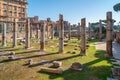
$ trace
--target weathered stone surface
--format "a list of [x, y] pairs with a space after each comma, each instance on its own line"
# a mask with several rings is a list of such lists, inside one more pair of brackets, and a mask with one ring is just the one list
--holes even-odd
[[30, 65], [34, 64], [33, 63], [33, 60], [31, 59], [29, 59], [27, 64]]
[[107, 41], [106, 46], [106, 52], [109, 57], [112, 57], [113, 56], [112, 49], [112, 35], [111, 37], [112, 33], [112, 28], [113, 24], [112, 17], [112, 12], [107, 12], [107, 21], [106, 34], [106, 43]]
[[107, 78], [107, 80], [117, 80], [119, 79], [111, 78]]
[[59, 69], [47, 68], [41, 68], [42, 73], [43, 72], [47, 72], [57, 74], [62, 74], [63, 72], [63, 70]]
[[69, 43], [64, 43], [64, 46], [67, 46], [68, 44]]
[[5, 47], [6, 45], [7, 40], [6, 39], [6, 31], [7, 23], [3, 23], [2, 30], [2, 47]]
[[27, 19], [26, 22], [26, 27], [25, 32], [26, 30], [25, 39], [25, 47], [26, 49], [30, 48], [30, 19]]
[[74, 50], [73, 49], [72, 54], [76, 54], [76, 51]]
[[82, 20], [81, 18], [81, 44], [80, 48], [81, 50], [80, 55], [86, 55], [86, 39], [85, 35], [86, 37], [85, 32], [86, 20], [84, 17]]
[[20, 39], [20, 43], [25, 43], [26, 42], [25, 39]]
[[13, 24], [13, 47], [16, 47], [17, 45], [17, 25], [16, 18]]
[[15, 52], [13, 50], [12, 52], [7, 52], [11, 55], [15, 55]]
[[112, 62], [112, 64], [116, 64], [120, 65], [120, 61], [115, 61], [117, 62]]
[[60, 14], [59, 17], [59, 53], [63, 53], [64, 51], [64, 26], [63, 15]]
[[53, 67], [57, 68], [62, 66], [62, 62], [60, 61], [53, 61]]
[[83, 70], [83, 66], [78, 62], [74, 62], [71, 66], [70, 69], [75, 70], [82, 71]]
[[112, 70], [112, 75], [115, 77], [120, 79], [120, 68], [114, 68], [110, 69]]
[[16, 58], [12, 55], [7, 58], [10, 60], [14, 60]]

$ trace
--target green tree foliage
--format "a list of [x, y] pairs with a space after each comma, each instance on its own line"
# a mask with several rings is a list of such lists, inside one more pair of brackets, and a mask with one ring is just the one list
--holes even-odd
[[113, 6], [114, 11], [118, 12], [119, 10], [120, 12], [120, 3], [117, 3], [117, 4]]

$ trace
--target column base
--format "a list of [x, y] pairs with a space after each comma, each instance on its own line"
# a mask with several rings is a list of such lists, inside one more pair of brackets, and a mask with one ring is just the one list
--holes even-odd
[[80, 52], [80, 54], [78, 55], [83, 56], [87, 56], [85, 52]]
[[25, 46], [25, 49], [32, 49], [34, 47], [30, 47], [26, 48]]
[[104, 56], [106, 58], [114, 58], [114, 57], [109, 55], [109, 54], [106, 53]]
[[45, 52], [47, 50], [45, 49], [40, 49], [40, 52]]

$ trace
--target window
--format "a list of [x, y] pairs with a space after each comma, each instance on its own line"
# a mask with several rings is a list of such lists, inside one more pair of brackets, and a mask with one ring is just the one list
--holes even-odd
[[9, 9], [12, 10], [12, 6], [10, 4]]
[[7, 5], [5, 4], [3, 4], [3, 8], [6, 9], [7, 9]]
[[12, 16], [12, 12], [10, 10], [9, 16]]
[[7, 13], [5, 9], [4, 12], [4, 16], [7, 16]]

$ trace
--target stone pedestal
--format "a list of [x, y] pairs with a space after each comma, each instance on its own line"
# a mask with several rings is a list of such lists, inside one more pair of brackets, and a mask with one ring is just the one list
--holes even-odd
[[64, 49], [64, 28], [63, 15], [59, 15], [59, 53], [63, 53]]
[[86, 55], [86, 39], [85, 32], [86, 20], [84, 17], [82, 20], [81, 18], [81, 43], [80, 41], [81, 45], [80, 46], [81, 50], [80, 55]]
[[107, 54], [105, 54], [109, 57], [112, 57], [113, 56], [112, 49], [112, 25], [113, 27], [112, 18], [112, 12], [107, 12], [107, 21], [106, 34], [106, 42], [107, 40], [106, 47], [107, 52], [106, 50]]

